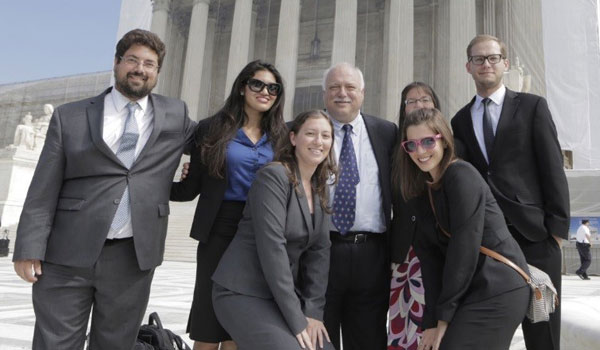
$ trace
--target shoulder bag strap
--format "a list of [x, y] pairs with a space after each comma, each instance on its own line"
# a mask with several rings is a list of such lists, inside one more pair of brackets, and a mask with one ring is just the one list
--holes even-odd
[[[527, 283], [531, 282], [530, 276], [517, 265], [502, 255], [488, 248], [481, 246], [480, 251], [481, 253], [490, 257], [507, 265], [512, 268], [516, 271], [524, 278]], [[447, 232], [439, 223], [434, 205], [431, 187], [428, 186], [428, 192], [430, 204], [433, 212], [437, 227], [443, 232], [446, 236], [451, 237], [450, 233]]]

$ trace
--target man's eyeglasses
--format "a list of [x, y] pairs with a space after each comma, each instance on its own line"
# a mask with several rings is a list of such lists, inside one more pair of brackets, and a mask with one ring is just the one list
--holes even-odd
[[267, 87], [267, 91], [269, 95], [273, 96], [277, 96], [281, 93], [281, 89], [282, 89], [281, 85], [277, 83], [268, 83], [268, 84], [260, 80], [252, 78], [251, 78], [247, 81], [247, 85], [251, 91], [259, 93], [263, 90], [265, 86]]
[[405, 104], [408, 105], [412, 105], [417, 103], [420, 102], [424, 105], [432, 102], [432, 98], [428, 96], [424, 96], [423, 98], [417, 99], [410, 98], [405, 100]]
[[421, 145], [424, 149], [429, 150], [434, 149], [436, 145], [436, 140], [443, 138], [441, 134], [435, 134], [437, 135], [425, 137], [420, 139], [410, 140], [403, 141], [401, 144], [406, 153], [412, 153], [417, 151], [419, 145]]
[[483, 65], [486, 60], [491, 64], [491, 65], [499, 63], [504, 57], [500, 54], [491, 54], [493, 55], [481, 56], [470, 56], [468, 60], [476, 65]]
[[120, 56], [120, 57], [124, 62], [127, 65], [133, 68], [133, 67], [137, 67], [141, 64], [143, 68], [149, 71], [156, 71], [159, 67], [159, 66], [156, 62], [147, 60], [143, 60], [143, 61], [134, 56]]

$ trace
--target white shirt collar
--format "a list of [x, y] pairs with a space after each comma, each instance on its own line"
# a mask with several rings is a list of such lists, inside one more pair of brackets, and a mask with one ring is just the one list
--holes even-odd
[[[126, 97], [115, 88], [113, 88], [110, 92], [115, 109], [119, 113], [121, 113], [128, 103], [133, 102]], [[141, 98], [136, 101], [140, 107], [140, 108], [144, 113], [147, 111], [148, 103], [148, 95]]]
[[342, 123], [330, 116], [329, 116], [331, 121], [332, 121], [334, 128], [334, 132], [338, 133], [343, 131], [342, 130], [343, 125], [348, 124], [352, 126], [352, 133], [356, 135], [357, 135], [360, 129], [364, 123], [360, 110], [356, 118], [354, 118], [351, 122], [347, 123]]
[[[489, 96], [489, 99], [493, 101], [496, 105], [502, 105], [506, 92], [506, 88], [502, 83], [500, 87], [493, 93]], [[481, 101], [485, 98], [479, 95], [476, 95], [476, 101], [475, 103], [479, 106], [481, 105]]]

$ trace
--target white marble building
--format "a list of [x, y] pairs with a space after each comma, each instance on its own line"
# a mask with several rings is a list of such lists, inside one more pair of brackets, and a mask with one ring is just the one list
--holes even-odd
[[153, 0], [151, 29], [167, 42], [167, 54], [158, 91], [185, 100], [196, 119], [206, 118], [221, 106], [236, 75], [247, 62], [258, 58], [274, 63], [283, 75], [286, 86], [286, 119], [305, 109], [322, 107], [321, 80], [323, 71], [333, 63], [343, 61], [354, 63], [363, 70], [366, 82], [364, 111], [391, 120], [397, 120], [400, 91], [408, 83], [414, 80], [424, 81], [432, 85], [441, 98], [443, 112], [451, 116], [474, 95], [474, 86], [470, 76], [465, 73], [466, 46], [476, 33], [488, 33], [501, 37], [510, 46], [510, 59], [518, 57], [532, 78], [531, 91], [545, 96], [541, 8], [541, 0], [487, 0], [236, 0]]

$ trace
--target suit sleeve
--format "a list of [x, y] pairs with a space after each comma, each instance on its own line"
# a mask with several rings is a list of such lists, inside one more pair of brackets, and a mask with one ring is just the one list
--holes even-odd
[[[301, 279], [302, 283], [301, 290], [304, 314], [308, 317], [322, 321], [325, 302], [325, 295], [327, 287], [330, 259], [330, 248], [331, 244], [330, 240], [328, 227], [330, 220], [328, 215], [324, 215], [323, 222], [320, 232], [316, 233], [320, 236], [317, 241], [305, 252], [301, 264]], [[314, 210], [321, 210], [320, 206]]]
[[50, 235], [54, 217], [63, 181], [66, 158], [63, 150], [61, 117], [60, 116], [61, 108], [57, 108], [54, 112], [49, 124], [45, 142], [24, 204], [17, 231], [13, 261], [31, 259], [44, 260], [48, 239]]
[[190, 163], [189, 172], [186, 178], [182, 181], [173, 183], [171, 188], [170, 197], [170, 201], [191, 201], [202, 192], [202, 179], [203, 175], [206, 170], [201, 161], [201, 148], [197, 146], [192, 148], [190, 159]]
[[556, 235], [564, 239], [568, 239], [568, 233], [570, 209], [570, 202], [567, 181], [563, 165], [563, 160], [556, 130], [549, 110], [545, 99], [539, 97], [534, 118], [533, 135], [535, 154], [539, 176], [540, 185], [542, 189], [544, 198], [545, 226], [549, 234]]
[[293, 334], [299, 334], [307, 325], [307, 321], [302, 311], [300, 301], [296, 293], [288, 254], [286, 248], [285, 227], [286, 223], [288, 196], [290, 195], [291, 187], [283, 166], [267, 166], [257, 172], [257, 176], [250, 189], [248, 199], [253, 230], [255, 235], [258, 257], [267, 283], [282, 314]]
[[442, 280], [442, 288], [436, 306], [436, 319], [451, 322], [454, 315], [463, 297], [469, 288], [476, 269], [480, 254], [479, 250], [483, 237], [485, 209], [485, 192], [483, 188], [484, 183], [477, 172], [472, 168], [456, 164], [448, 168], [443, 180], [443, 195], [436, 200], [446, 200], [445, 206], [448, 211], [446, 216], [449, 221], [449, 226], [444, 227], [451, 235], [447, 248]]
[[437, 301], [439, 297], [442, 284], [442, 277], [444, 262], [442, 253], [438, 246], [426, 244], [418, 251], [418, 255], [421, 265], [421, 271], [425, 294], [425, 306], [422, 327], [423, 330], [437, 327], [437, 319], [435, 314]]
[[184, 107], [185, 113], [184, 111], [185, 116], [184, 125], [185, 145], [184, 150], [184, 154], [190, 154], [193, 149], [195, 145], [195, 131], [198, 123], [194, 121], [189, 118], [189, 114], [187, 106], [184, 101]]

